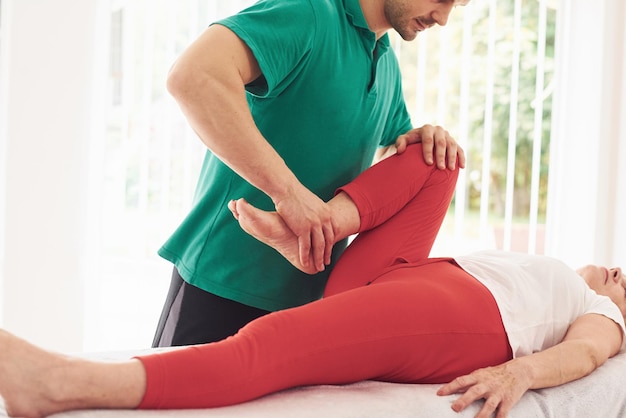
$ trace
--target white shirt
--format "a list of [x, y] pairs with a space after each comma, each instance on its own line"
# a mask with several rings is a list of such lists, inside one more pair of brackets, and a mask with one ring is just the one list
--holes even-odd
[[[489, 250], [455, 258], [456, 262], [466, 271], [482, 283], [492, 294], [499, 308], [503, 322], [514, 357], [532, 354], [560, 343], [574, 320], [585, 314], [592, 313], [601, 314], [615, 321], [626, 335], [624, 319], [619, 309], [608, 297], [599, 295], [588, 286], [582, 277], [559, 260], [544, 256]], [[626, 338], [623, 339], [622, 351], [626, 344]]]

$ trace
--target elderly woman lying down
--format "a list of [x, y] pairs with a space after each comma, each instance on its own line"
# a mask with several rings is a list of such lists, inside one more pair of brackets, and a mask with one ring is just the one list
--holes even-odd
[[[549, 257], [489, 251], [459, 257], [431, 259], [428, 255], [452, 197], [458, 171], [438, 169], [424, 164], [418, 144], [373, 166], [343, 188], [328, 202], [337, 239], [360, 233], [341, 256], [330, 277], [324, 299], [300, 307], [272, 313], [247, 325], [235, 336], [216, 343], [183, 347], [114, 363], [71, 358], [42, 350], [10, 334], [0, 333], [0, 391], [10, 415], [36, 417], [73, 409], [104, 408], [208, 408], [240, 403], [290, 387], [321, 384], [344, 384], [365, 379], [409, 383], [442, 383], [438, 395], [459, 394], [451, 407], [459, 412], [478, 399], [487, 399], [477, 416], [504, 416], [528, 389], [557, 386], [585, 376], [622, 349], [626, 308], [625, 277], [620, 269], [588, 266], [576, 271]], [[240, 200], [231, 202], [230, 208], [244, 230], [279, 251], [295, 266], [301, 269], [297, 240], [277, 213], [261, 211]]]

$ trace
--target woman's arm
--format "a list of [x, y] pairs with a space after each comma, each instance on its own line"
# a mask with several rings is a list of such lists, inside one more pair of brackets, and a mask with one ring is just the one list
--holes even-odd
[[544, 351], [511, 360], [501, 365], [477, 370], [469, 375], [461, 376], [440, 388], [437, 395], [449, 395], [454, 393], [465, 392], [452, 405], [453, 410], [459, 412], [478, 399], [485, 398], [485, 404], [476, 417], [489, 417], [497, 410], [497, 418], [505, 417], [527, 390], [557, 386], [580, 378], [589, 374], [611, 357], [619, 352], [623, 336], [619, 325], [607, 317], [597, 314], [587, 314], [578, 318], [570, 327], [562, 342]]

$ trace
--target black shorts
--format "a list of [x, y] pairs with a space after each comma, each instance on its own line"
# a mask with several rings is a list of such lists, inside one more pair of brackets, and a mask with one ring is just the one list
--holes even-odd
[[268, 313], [267, 311], [239, 303], [210, 293], [189, 284], [183, 280], [176, 268], [173, 268], [171, 283], [163, 310], [156, 331], [152, 346], [157, 347], [180, 346], [213, 342], [221, 340], [235, 334], [238, 330], [249, 322]]

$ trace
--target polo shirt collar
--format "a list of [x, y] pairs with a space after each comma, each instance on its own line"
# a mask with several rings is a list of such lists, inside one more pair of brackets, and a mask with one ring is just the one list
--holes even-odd
[[[362, 10], [359, 0], [343, 0], [344, 6], [348, 19], [355, 27], [360, 28], [370, 33], [375, 40], [375, 34], [370, 30]], [[387, 49], [390, 45], [388, 34], [384, 34], [378, 41], [379, 45], [383, 46], [384, 49]]]
[[343, 0], [344, 5], [348, 18], [354, 26], [365, 29], [369, 30], [367, 22], [362, 11], [361, 6], [359, 0]]

